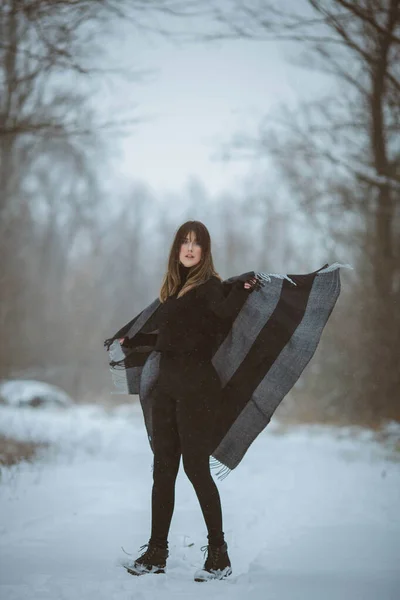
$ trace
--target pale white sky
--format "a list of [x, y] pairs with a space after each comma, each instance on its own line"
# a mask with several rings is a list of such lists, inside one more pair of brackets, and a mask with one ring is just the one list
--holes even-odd
[[132, 83], [113, 90], [120, 97], [121, 107], [131, 96], [133, 105], [139, 105], [135, 111], [136, 115], [151, 116], [153, 120], [144, 122], [132, 129], [118, 145], [121, 149], [116, 164], [116, 174], [145, 182], [156, 192], [178, 191], [184, 187], [191, 176], [200, 177], [211, 194], [235, 188], [252, 166], [248, 161], [224, 163], [215, 159], [221, 143], [228, 141], [235, 132], [242, 131], [255, 132], [260, 118], [283, 102], [292, 102], [319, 92], [327, 81], [318, 73], [309, 72], [291, 65], [286, 59], [296, 54], [294, 48], [269, 42], [227, 41], [196, 45], [177, 46], [156, 35], [149, 37], [136, 33], [133, 40], [128, 26], [126, 35], [121, 37], [115, 50], [123, 55], [125, 64], [131, 60], [134, 67], [158, 70], [147, 83]]

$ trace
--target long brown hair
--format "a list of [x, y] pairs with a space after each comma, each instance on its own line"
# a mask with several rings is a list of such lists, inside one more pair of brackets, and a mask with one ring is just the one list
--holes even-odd
[[165, 302], [168, 297], [176, 292], [181, 282], [179, 268], [179, 257], [181, 245], [190, 232], [194, 232], [197, 242], [201, 245], [202, 253], [199, 263], [190, 268], [185, 284], [180, 291], [177, 297], [179, 298], [193, 288], [205, 282], [213, 275], [222, 280], [220, 276], [214, 268], [211, 250], [211, 239], [208, 230], [204, 224], [199, 221], [187, 221], [177, 229], [170, 251], [168, 261], [168, 268], [163, 280], [159, 295], [160, 302]]

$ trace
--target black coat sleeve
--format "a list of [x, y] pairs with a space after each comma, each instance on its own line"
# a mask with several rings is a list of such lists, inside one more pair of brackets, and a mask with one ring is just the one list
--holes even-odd
[[160, 307], [158, 307], [138, 333], [134, 337], [130, 338], [125, 338], [124, 346], [128, 347], [133, 348], [144, 346], [154, 346], [157, 340], [158, 331], [159, 325], [159, 311]]
[[201, 288], [200, 294], [204, 297], [206, 306], [210, 310], [218, 317], [224, 319], [232, 318], [237, 315], [249, 295], [249, 289], [244, 288], [244, 281], [237, 280], [232, 285], [227, 295], [224, 294], [224, 287], [221, 281], [217, 277], [212, 277], [199, 287]]
[[146, 334], [138, 332], [133, 338], [125, 338], [123, 345], [130, 348], [154, 346], [157, 340], [157, 334], [153, 333]]

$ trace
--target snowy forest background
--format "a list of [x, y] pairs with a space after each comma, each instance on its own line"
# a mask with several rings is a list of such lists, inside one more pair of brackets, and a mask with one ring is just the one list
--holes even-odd
[[[400, 494], [400, 0], [2, 0], [0, 10], [0, 597], [14, 600], [200, 598], [205, 592], [192, 578], [202, 563], [207, 530], [192, 485], [182, 473], [177, 477], [176, 502], [169, 538], [170, 554], [166, 576], [131, 578], [115, 557], [134, 559], [148, 539], [151, 514], [152, 458], [138, 397], [109, 395], [113, 389], [103, 342], [157, 296], [173, 235], [180, 224], [192, 218], [204, 222], [211, 232], [215, 266], [224, 279], [250, 270], [277, 273], [307, 273], [333, 262], [350, 263], [354, 270], [341, 269], [342, 291], [314, 356], [268, 426], [252, 444], [240, 465], [218, 485], [233, 574], [225, 581], [207, 582], [207, 599], [352, 600], [399, 599]], [[225, 189], [211, 191], [220, 170], [207, 158], [200, 169], [195, 157], [203, 156], [203, 130], [212, 137], [214, 157], [234, 175]], [[158, 102], [138, 103], [153, 76]], [[159, 44], [160, 80], [151, 72], [149, 54]], [[38, 402], [50, 383], [61, 388], [48, 405]], [[174, 164], [175, 180], [187, 182], [173, 189], [164, 184]], [[154, 127], [146, 113], [155, 105], [162, 115]], [[295, 94], [285, 98], [284, 76], [290, 78]], [[230, 122], [226, 115], [241, 108], [246, 111]], [[241, 96], [239, 87], [251, 89], [251, 96]], [[186, 124], [190, 137], [180, 137]], [[169, 43], [179, 50], [168, 54]]]
[[[157, 296], [173, 234], [180, 223], [190, 218], [203, 220], [212, 234], [214, 260], [223, 278], [252, 269], [267, 272], [310, 272], [331, 261], [351, 263], [355, 271], [342, 270], [342, 292], [315, 356], [294, 390], [279, 408], [281, 416], [295, 421], [367, 424], [376, 427], [385, 420], [400, 420], [400, 380], [399, 357], [400, 321], [400, 9], [397, 0], [332, 0], [277, 3], [264, 1], [88, 0], [3, 0], [0, 10], [1, 97], [0, 102], [0, 323], [1, 327], [0, 378], [32, 378], [60, 385], [78, 402], [98, 401], [112, 389], [102, 341]], [[265, 40], [265, 47], [289, 43], [298, 50], [298, 68], [319, 71], [328, 81], [323, 94], [311, 101], [265, 114], [255, 138], [242, 129], [220, 149], [222, 159], [265, 160], [265, 177], [247, 177], [235, 193], [230, 191], [213, 197], [207, 190], [207, 181], [193, 180], [186, 188], [169, 195], [155, 195], [134, 169], [132, 180], [120, 188], [109, 175], [115, 166], [113, 153], [125, 131], [145, 126], [134, 100], [135, 86], [145, 85], [146, 73], [138, 68], [139, 60], [110, 60], [109, 51], [116, 45], [122, 22], [132, 33], [144, 30], [185, 47], [227, 39]], [[117, 86], [128, 81], [133, 95], [122, 110], [111, 107], [106, 118], [99, 107], [103, 86]]]

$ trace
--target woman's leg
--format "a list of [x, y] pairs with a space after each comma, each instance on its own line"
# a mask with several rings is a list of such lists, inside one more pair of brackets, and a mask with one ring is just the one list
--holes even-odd
[[[203, 377], [198, 381], [197, 391], [192, 390], [179, 398], [177, 405], [177, 416], [184, 470], [191, 482], [198, 498], [208, 531], [209, 544], [220, 547], [224, 542], [221, 502], [219, 492], [210, 471], [209, 458], [210, 454], [213, 449], [211, 436], [215, 418], [215, 407], [219, 400], [220, 384], [213, 375], [203, 371]], [[196, 381], [196, 373], [192, 374]]]
[[159, 388], [155, 393], [152, 408], [152, 440], [154, 452], [153, 486], [152, 491], [152, 525], [150, 542], [161, 547], [167, 546], [167, 539], [174, 508], [175, 496], [175, 484], [180, 462], [181, 450], [176, 418], [176, 399]]

